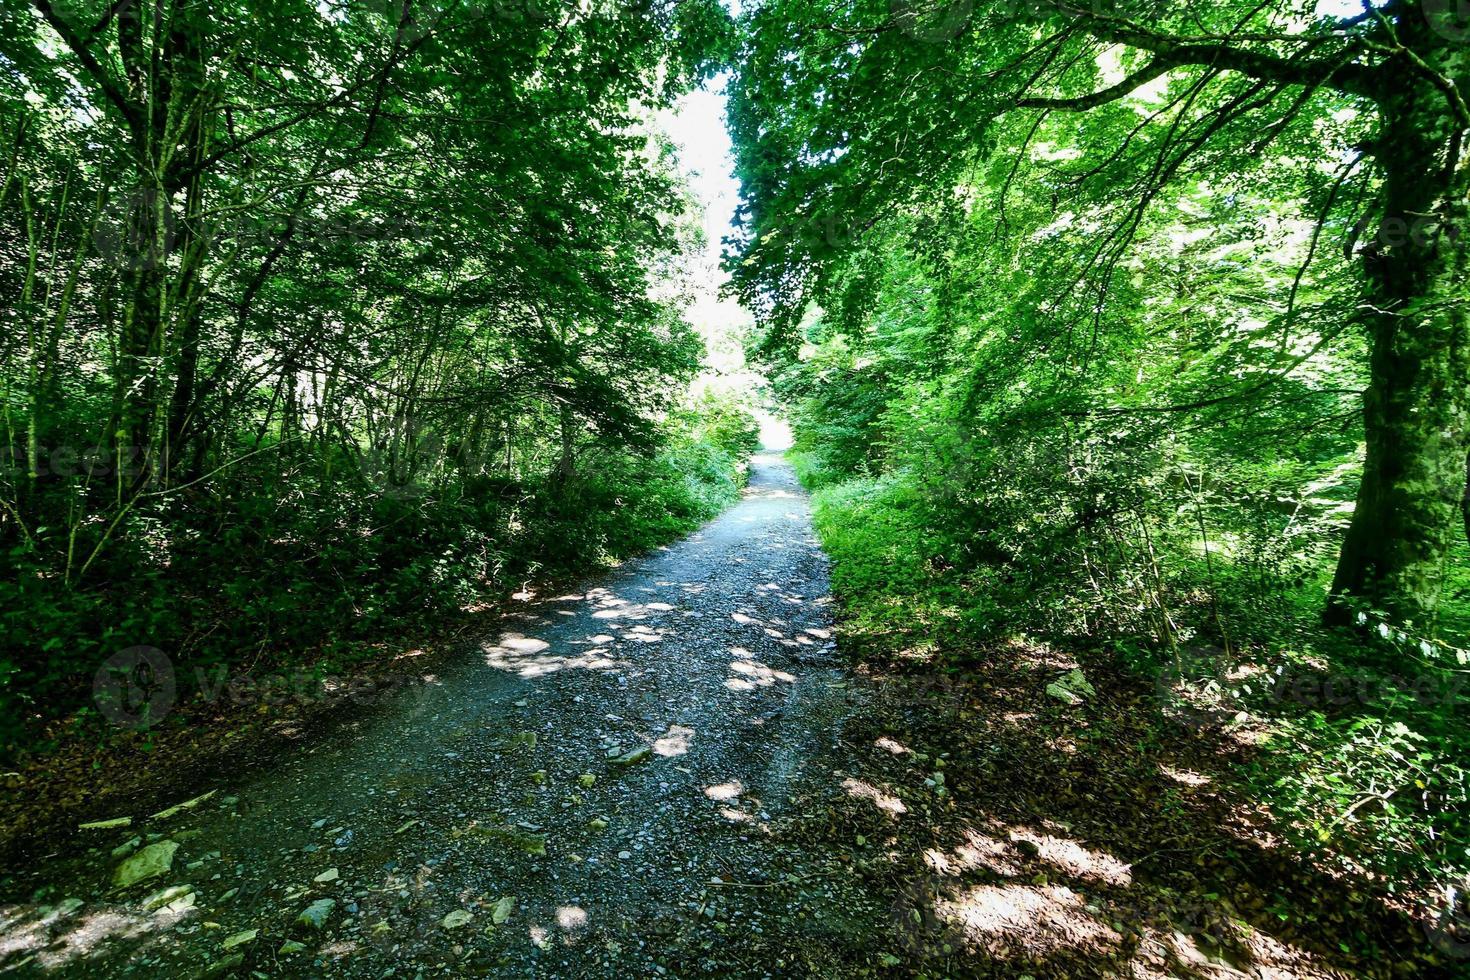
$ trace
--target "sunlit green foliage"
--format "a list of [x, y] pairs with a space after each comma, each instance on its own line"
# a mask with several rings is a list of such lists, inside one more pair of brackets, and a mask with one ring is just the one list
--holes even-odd
[[[1320, 17], [1296, 4], [824, 4], [769, 0], [744, 6], [745, 50], [731, 111], [747, 208], [731, 266], [741, 296], [762, 314], [751, 352], [764, 360], [796, 426], [795, 466], [811, 488], [852, 646], [869, 657], [937, 659], [953, 668], [1010, 636], [1036, 635], [1086, 653], [1092, 664], [1162, 684], [1184, 664], [1203, 665], [1212, 697], [1279, 721], [1278, 753], [1263, 760], [1259, 787], [1309, 848], [1328, 844], [1364, 864], [1449, 878], [1468, 868], [1462, 698], [1451, 683], [1470, 620], [1462, 497], [1467, 449], [1463, 221], [1465, 170], [1457, 134], [1470, 125], [1454, 98], [1416, 87], [1465, 74], [1448, 25], [1427, 5], [1395, 2], [1357, 17]], [[1280, 672], [1374, 679], [1326, 715], [1310, 698], [1267, 696], [1260, 678]], [[1394, 693], [1425, 677], [1443, 696], [1410, 705]], [[1410, 73], [1378, 41], [1389, 36], [1424, 62]], [[1322, 628], [1324, 606], [1337, 622], [1365, 615], [1345, 636]], [[1385, 651], [1379, 630], [1403, 640]]]
[[118, 649], [144, 643], [167, 651], [186, 685], [197, 666], [359, 656], [367, 637], [493, 598], [537, 575], [569, 572], [629, 555], [705, 519], [733, 496], [740, 446], [721, 435], [733, 421], [674, 414], [703, 354], [674, 283], [692, 223], [670, 148], [651, 123], [656, 112], [709, 74], [730, 49], [730, 21], [719, 3], [565, 3], [168, 0], [160, 3], [0, 2], [0, 284], [8, 327], [0, 336], [0, 398], [7, 460], [0, 477], [1, 739], [6, 742], [87, 701], [97, 666]]
[[691, 408], [689, 418], [697, 437], [719, 448], [732, 458], [743, 459], [756, 451], [760, 444], [759, 424], [746, 406], [733, 395], [705, 390]]

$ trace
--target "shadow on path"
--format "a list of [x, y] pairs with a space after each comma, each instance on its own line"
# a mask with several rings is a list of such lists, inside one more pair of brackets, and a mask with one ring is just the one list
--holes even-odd
[[[770, 837], [818, 743], [832, 738], [850, 704], [835, 682], [825, 566], [812, 533], [805, 496], [778, 458], [757, 458], [742, 502], [690, 537], [564, 595], [526, 600], [501, 631], [436, 677], [396, 694], [392, 702], [267, 772], [234, 786], [219, 773], [220, 792], [189, 812], [85, 837], [90, 852], [29, 868], [8, 883], [0, 920], [0, 968], [83, 976], [185, 976], [201, 970], [380, 976], [392, 968], [408, 975], [649, 976], [693, 948], [717, 972], [736, 963], [721, 950], [729, 930], [779, 930], [782, 910], [768, 904], [719, 912], [726, 883], [775, 880], [795, 865]], [[114, 868], [149, 844], [176, 842], [170, 871], [119, 893], [109, 890]], [[321, 930], [295, 923], [314, 902], [326, 912]]]

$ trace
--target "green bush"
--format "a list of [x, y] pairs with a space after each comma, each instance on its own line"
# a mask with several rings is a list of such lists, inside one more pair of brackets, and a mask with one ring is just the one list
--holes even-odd
[[[814, 495], [814, 523], [832, 562], [832, 588], [841, 603], [849, 645], [865, 656], [884, 658], [962, 649], [1000, 619], [975, 576], [963, 574], [946, 559], [954, 545], [929, 518], [923, 497], [912, 476], [904, 473], [821, 484], [832, 477], [830, 470], [816, 470], [818, 488]], [[809, 481], [813, 471], [800, 467]]]
[[793, 448], [786, 453], [786, 459], [791, 464], [798, 479], [806, 488], [814, 492], [837, 483], [850, 479], [851, 475], [833, 467], [825, 456], [818, 451]]
[[71, 588], [29, 545], [10, 549], [11, 574], [0, 578], [0, 625], [8, 639], [0, 659], [0, 755], [47, 748], [36, 737], [48, 723], [89, 705], [93, 673], [107, 655], [143, 642], [172, 657], [184, 698], [201, 671], [244, 662], [261, 671], [316, 664], [334, 667], [367, 656], [386, 632], [425, 629], [460, 610], [505, 596], [529, 579], [581, 574], [637, 555], [695, 528], [738, 499], [742, 472], [728, 450], [675, 425], [662, 448], [648, 455], [613, 449], [587, 451], [568, 480], [549, 475], [528, 481], [481, 477], [442, 480], [392, 493], [365, 493], [356, 472], [326, 481], [318, 474], [283, 477], [265, 466], [241, 468], [217, 488], [211, 505], [169, 515], [164, 509], [134, 511], [80, 586]]
[[760, 448], [760, 424], [740, 399], [730, 394], [706, 390], [695, 403], [688, 421], [693, 439], [708, 443], [736, 462], [743, 461]]

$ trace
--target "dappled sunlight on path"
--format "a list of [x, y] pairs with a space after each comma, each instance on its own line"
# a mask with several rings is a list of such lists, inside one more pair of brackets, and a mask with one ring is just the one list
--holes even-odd
[[[1067, 651], [1022, 640], [996, 650], [967, 677], [910, 670], [876, 679], [844, 671], [836, 657], [824, 562], [813, 537], [805, 498], [779, 460], [758, 458], [743, 502], [695, 534], [613, 574], [552, 596], [525, 592], [498, 631], [273, 772], [231, 784], [190, 812], [80, 838], [78, 848], [12, 877], [0, 905], [0, 965], [83, 976], [180, 976], [205, 970], [380, 977], [388, 972], [519, 977], [867, 976], [871, 975], [1262, 978], [1343, 976], [1324, 919], [1363, 913], [1337, 885], [1287, 876], [1254, 814], [1217, 797], [1214, 773], [1242, 745], [1151, 744], [1141, 705], [1103, 677], [1089, 702], [1069, 705], [1045, 694], [1047, 683], [1080, 665]], [[113, 891], [109, 878], [121, 859], [154, 839], [179, 845], [172, 867], [145, 885]], [[1280, 916], [1314, 899], [1327, 907], [1314, 921]], [[313, 908], [323, 916], [320, 928], [297, 920]]]
[[[446, 964], [510, 976], [649, 975], [666, 962], [736, 963], [744, 953], [715, 948], [730, 920], [779, 935], [783, 908], [721, 907], [744, 893], [722, 883], [768, 879], [797, 867], [801, 857], [771, 850], [770, 838], [818, 744], [829, 744], [850, 704], [836, 686], [824, 562], [811, 531], [805, 498], [781, 460], [757, 457], [743, 501], [700, 531], [579, 589], [543, 598], [526, 590], [502, 628], [444, 670], [280, 768], [209, 801], [184, 820], [141, 827], [180, 844], [174, 866], [144, 888], [109, 894], [105, 881], [134, 828], [89, 840], [99, 849], [33, 869], [7, 891], [38, 895], [33, 901], [11, 899], [0, 914], [0, 963], [102, 976], [171, 975], [236, 964], [274, 974], [314, 969], [363, 977]], [[150, 910], [149, 892], [183, 885], [188, 903]], [[322, 929], [296, 924], [296, 916], [316, 901], [332, 903]], [[41, 894], [79, 898], [58, 909]]]

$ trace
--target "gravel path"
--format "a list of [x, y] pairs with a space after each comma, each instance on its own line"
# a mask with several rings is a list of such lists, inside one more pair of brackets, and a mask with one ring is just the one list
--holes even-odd
[[[788, 974], [784, 961], [757, 963], [742, 954], [742, 936], [764, 949], [788, 947], [839, 929], [850, 898], [835, 894], [817, 868], [776, 841], [771, 828], [798, 795], [797, 785], [828, 751], [853, 700], [832, 648], [825, 562], [812, 531], [806, 498], [781, 460], [758, 456], [744, 500], [698, 533], [567, 595], [527, 602], [479, 651], [268, 773], [234, 785], [223, 771], [218, 794], [181, 815], [91, 835], [89, 854], [54, 859], [11, 881], [0, 914], [0, 969], [85, 976], [176, 976], [256, 970], [257, 975], [591, 977]], [[119, 893], [108, 891], [113, 871], [135, 835], [141, 847], [173, 840], [179, 845], [168, 873]], [[325, 922], [318, 930], [294, 920], [320, 900]]]

